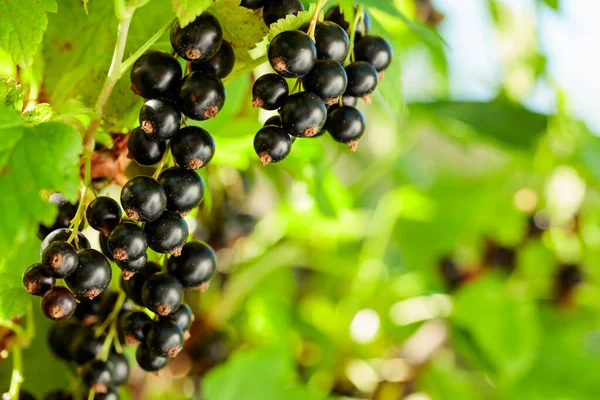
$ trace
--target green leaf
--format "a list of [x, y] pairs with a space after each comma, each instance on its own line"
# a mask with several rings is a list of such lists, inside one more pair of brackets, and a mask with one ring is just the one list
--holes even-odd
[[56, 0], [44, 0], [44, 7], [45, 11], [54, 13], [58, 12], [58, 8]]
[[544, 3], [551, 8], [555, 10], [559, 10], [560, 6], [560, 0], [540, 0]]
[[17, 111], [20, 112], [23, 106], [23, 94], [21, 85], [12, 79], [4, 78], [0, 78], [0, 104], [13, 108]]
[[0, 2], [0, 37], [0, 46], [11, 55], [14, 62], [19, 65], [25, 67], [30, 65], [37, 50], [42, 40], [48, 21], [44, 10], [44, 6], [40, 0], [28, 0], [10, 1], [4, 0]]
[[41, 103], [36, 105], [33, 109], [23, 113], [22, 118], [27, 122], [38, 123], [45, 122], [49, 121], [52, 116], [56, 114], [56, 110], [53, 109], [49, 104], [45, 103]]
[[385, 0], [369, 0], [367, 7], [369, 9], [375, 8], [385, 12], [391, 15], [393, 15], [397, 16], [401, 14], [397, 8], [395, 6], [393, 1]]
[[394, 50], [395, 54], [390, 65], [386, 70], [378, 85], [378, 89], [381, 94], [388, 104], [392, 107], [394, 111], [403, 112], [405, 108], [405, 105], [403, 93], [402, 71], [399, 53], [399, 46], [394, 46]]
[[3, 272], [0, 268], [0, 320], [8, 320], [16, 316], [23, 315], [26, 311], [29, 295], [23, 287], [21, 280], [22, 272], [15, 267], [13, 271]]
[[[173, 10], [176, 14], [180, 25], [184, 27], [190, 23], [195, 20], [196, 17], [202, 14], [211, 4], [215, 0], [172, 0], [172, 4]], [[237, 6], [239, 6], [239, 0], [238, 2]]]

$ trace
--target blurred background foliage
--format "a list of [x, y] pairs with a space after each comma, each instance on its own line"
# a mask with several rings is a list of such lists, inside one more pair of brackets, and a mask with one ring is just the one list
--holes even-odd
[[[580, 26], [569, 36], [575, 52], [589, 23], [583, 3], [576, 14], [571, 2], [555, 0], [519, 1], [363, 0], [374, 20], [374, 32], [392, 41], [396, 56], [370, 106], [360, 104], [369, 126], [356, 154], [326, 138], [296, 141], [291, 156], [280, 164], [261, 167], [252, 150], [252, 137], [269, 115], [251, 108], [250, 75], [227, 83], [227, 106], [216, 119], [200, 124], [216, 138], [217, 156], [201, 173], [210, 191], [192, 226], [195, 238], [209, 242], [218, 251], [219, 271], [208, 292], [191, 294], [187, 300], [198, 315], [184, 351], [160, 378], [135, 371], [126, 399], [280, 400], [343, 399], [411, 400], [466, 399], [597, 399], [600, 392], [600, 297], [597, 262], [600, 256], [600, 140], [590, 130], [600, 126], [584, 97], [586, 84], [572, 85], [561, 71], [567, 68], [569, 77], [590, 69], [568, 68], [586, 59], [561, 64], [553, 47], [551, 28]], [[21, 74], [21, 82], [44, 82], [39, 93], [25, 93], [25, 100], [42, 96], [62, 114], [81, 114], [102, 83], [90, 78], [105, 75], [117, 26], [110, 6], [91, 0], [87, 17], [78, 1], [65, 1], [58, 13], [50, 16], [42, 54], [27, 71], [16, 70], [5, 54], [0, 69], [4, 75]], [[36, 315], [36, 339], [25, 352], [25, 388], [38, 393], [69, 384], [70, 372], [51, 356], [44, 339], [48, 323]], [[113, 96], [102, 140], [107, 145], [111, 134], [127, 132], [134, 127], [139, 100], [128, 93], [128, 81], [123, 79]], [[155, 1], [140, 9], [134, 20], [128, 46], [132, 52], [171, 17], [170, 6]], [[39, 246], [33, 234], [5, 261], [19, 271], [37, 259]], [[9, 386], [10, 356], [4, 351], [0, 371], [2, 386]], [[578, 81], [590, 79], [589, 88], [598, 87], [596, 75], [578, 76]], [[75, 50], [67, 35], [79, 36]], [[269, 69], [261, 65], [252, 76], [258, 76]], [[154, 47], [169, 47], [166, 38]]]

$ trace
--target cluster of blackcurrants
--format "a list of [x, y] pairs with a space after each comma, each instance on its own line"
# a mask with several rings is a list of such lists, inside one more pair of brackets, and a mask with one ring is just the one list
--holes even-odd
[[267, 26], [269, 26], [280, 19], [284, 18], [288, 15], [296, 15], [300, 12], [305, 10], [303, 3], [299, 0], [241, 0], [241, 6], [249, 9], [256, 10], [262, 9], [262, 14], [263, 20]]
[[[263, 164], [280, 161], [288, 155], [295, 139], [320, 136], [326, 129], [335, 141], [346, 144], [354, 151], [365, 130], [365, 120], [360, 111], [355, 108], [360, 97], [368, 102], [385, 70], [392, 61], [392, 48], [384, 38], [368, 35], [371, 19], [366, 12], [358, 20], [357, 26], [353, 27], [346, 20], [337, 5], [325, 13], [325, 22], [317, 22], [313, 28], [309, 23], [299, 30], [285, 31], [274, 37], [268, 48], [268, 59], [276, 73], [266, 74], [257, 79], [253, 87], [253, 105], [268, 110], [278, 110], [278, 114], [268, 119], [263, 128], [255, 135], [254, 148]], [[292, 95], [286, 78], [297, 78], [295, 88], [301, 89]], [[354, 30], [355, 43], [353, 49], [348, 30]]]

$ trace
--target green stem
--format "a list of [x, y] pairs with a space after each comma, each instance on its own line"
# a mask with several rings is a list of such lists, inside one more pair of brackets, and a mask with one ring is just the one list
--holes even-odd
[[20, 342], [23, 341], [27, 341], [27, 337], [24, 328], [12, 321], [8, 320], [0, 320], [0, 326], [10, 330], [14, 332]]
[[[86, 182], [83, 187], [78, 208], [75, 216], [71, 221], [71, 226], [72, 230], [71, 234], [67, 240], [68, 244], [75, 240], [75, 243], [77, 250], [79, 245], [77, 235], [79, 231], [80, 224], [83, 218], [84, 212], [85, 214], [88, 186]], [[88, 175], [87, 171], [89, 162], [91, 165], [91, 158], [88, 157], [83, 160], [86, 164], [85, 167], [86, 173], [85, 171], [84, 181], [87, 181]]]
[[12, 352], [13, 356], [13, 366], [9, 391], [10, 399], [19, 399], [20, 388], [23, 381], [22, 358], [22, 350], [20, 345], [15, 345]]
[[167, 161], [170, 154], [170, 149], [171, 145], [170, 141], [166, 149], [164, 154], [153, 175], [154, 180], [155, 178], [156, 180], [162, 171]]
[[317, 23], [322, 9], [324, 5], [327, 0], [318, 0], [315, 12], [310, 22], [309, 27], [307, 34], [308, 34], [314, 42], [315, 39], [314, 35]]
[[126, 298], [126, 294], [124, 292], [120, 292], [114, 307], [113, 309], [106, 319], [96, 330], [96, 334], [98, 335], [105, 331], [116, 318], [121, 310]]
[[358, 25], [361, 21], [364, 23], [364, 5], [359, 5], [356, 14], [355, 12], [354, 20], [351, 27], [350, 38], [350, 52], [345, 60], [345, 64], [347, 64], [354, 61], [354, 44], [356, 36], [356, 32]]
[[241, 68], [235, 71], [231, 74], [222, 80], [225, 84], [253, 70], [267, 61], [267, 55], [259, 58], [253, 61]]
[[110, 325], [110, 329], [102, 345], [101, 350], [99, 356], [100, 360], [106, 362], [110, 353], [111, 346], [113, 342], [113, 340], [116, 336], [116, 326], [117, 324], [115, 319]]

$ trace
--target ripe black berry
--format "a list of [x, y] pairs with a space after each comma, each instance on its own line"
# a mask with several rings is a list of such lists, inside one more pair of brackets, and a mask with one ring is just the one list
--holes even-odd
[[309, 92], [302, 92], [289, 96], [281, 111], [281, 117], [284, 130], [291, 135], [297, 137], [312, 137], [318, 134], [325, 124], [327, 117], [327, 109], [325, 105], [319, 97]]
[[347, 106], [342, 106], [333, 110], [328, 117], [327, 122], [327, 129], [334, 140], [348, 145], [353, 152], [357, 149], [358, 141], [363, 134], [365, 129], [365, 120], [361, 113], [355, 108]]
[[268, 0], [264, 6], [263, 13], [263, 19], [266, 25], [269, 26], [280, 19], [284, 18], [288, 15], [296, 15], [305, 9], [301, 1], [299, 0], [282, 0], [274, 1]]
[[57, 357], [64, 360], [69, 361], [72, 359], [72, 354], [70, 351], [71, 342], [79, 335], [79, 331], [83, 328], [77, 320], [73, 319], [68, 319], [66, 320], [57, 322], [51, 326], [48, 332], [48, 336], [47, 341], [51, 351]]
[[[69, 201], [60, 193], [52, 193], [49, 198], [48, 202], [56, 205], [58, 209], [58, 213], [52, 225], [48, 226], [41, 224], [38, 227], [38, 237], [42, 240], [53, 231], [57, 229], [63, 228], [65, 229], [69, 227], [71, 221], [74, 217], [76, 213], [78, 205], [69, 203]], [[80, 227], [81, 230], [83, 228], [83, 224]]]
[[57, 241], [50, 244], [44, 251], [42, 255], [42, 264], [49, 274], [56, 278], [65, 278], [76, 269], [79, 262], [76, 249], [70, 244], [64, 241]]
[[148, 372], [156, 372], [160, 370], [166, 366], [169, 362], [169, 358], [160, 356], [153, 353], [148, 349], [146, 345], [143, 344], [137, 347], [136, 354], [136, 360], [141, 369]]
[[174, 98], [177, 94], [182, 76], [182, 70], [178, 61], [172, 56], [167, 53], [160, 51], [148, 51], [141, 56], [134, 64], [130, 72], [131, 89], [137, 94], [145, 98], [157, 98], [161, 97]]
[[120, 340], [127, 345], [140, 343], [144, 341], [150, 328], [152, 321], [150, 317], [146, 313], [139, 311], [135, 312], [131, 312], [123, 315], [119, 318], [118, 328]]
[[356, 106], [358, 103], [358, 99], [355, 97], [345, 94], [344, 94], [341, 99], [341, 105], [345, 106], [356, 107]]
[[266, 126], [259, 130], [254, 139], [254, 147], [255, 151], [264, 166], [270, 163], [275, 163], [281, 161], [290, 153], [291, 149], [292, 141], [290, 137], [282, 128], [274, 126]]
[[92, 228], [101, 232], [106, 236], [119, 224], [121, 217], [121, 210], [119, 204], [112, 198], [105, 196], [99, 196], [90, 203], [86, 211], [86, 218], [89, 224]]
[[224, 40], [221, 46], [215, 55], [208, 60], [200, 62], [191, 62], [191, 70], [205, 73], [210, 73], [216, 75], [218, 78], [223, 79], [231, 73], [235, 64], [235, 54], [233, 48], [230, 43]]
[[104, 340], [103, 336], [96, 337], [93, 329], [89, 327], [78, 329], [76, 336], [74, 336], [70, 345], [70, 352], [72, 360], [78, 365], [82, 365], [96, 358], [100, 351]]
[[177, 22], [172, 28], [170, 34], [171, 45], [180, 56], [186, 60], [191, 61], [195, 60], [200, 61], [207, 60], [215, 55], [222, 43], [223, 38], [223, 34], [221, 26], [217, 19], [211, 14], [205, 11], [192, 22], [183, 28]]
[[378, 74], [376, 69], [370, 64], [364, 61], [356, 61], [346, 67], [346, 71], [348, 79], [347, 94], [356, 97], [365, 97], [372, 93], [376, 87], [378, 82]]
[[130, 261], [137, 260], [145, 254], [147, 249], [147, 239], [142, 229], [136, 224], [129, 222], [124, 222], [117, 226], [110, 235], [108, 239], [109, 248], [116, 260], [123, 261]]
[[210, 74], [205, 74], [198, 72], [193, 72], [184, 78], [180, 91], [181, 105], [182, 112], [189, 118], [201, 121], [213, 118], [217, 115], [224, 105], [226, 98], [225, 88], [222, 82], [217, 76]]
[[167, 196], [167, 210], [177, 212], [181, 214], [185, 214], [192, 210], [202, 202], [204, 195], [204, 182], [198, 173], [189, 169], [173, 167], [161, 173], [158, 180], [163, 187]]
[[120, 398], [118, 393], [114, 387], [109, 387], [105, 393], [95, 393], [94, 396], [93, 400], [119, 400]]
[[[334, 6], [329, 9], [326, 13], [324, 19], [335, 23], [339, 25], [348, 32], [350, 32], [350, 24], [342, 13], [339, 6]], [[370, 15], [366, 12], [364, 12], [363, 22], [359, 23], [356, 29], [355, 43], [363, 36], [367, 35], [371, 28], [371, 20]], [[354, 6], [355, 14], [357, 11], [358, 6]]]
[[271, 117], [266, 120], [263, 126], [274, 126], [281, 127], [282, 125], [282, 123], [280, 115], [279, 116], [278, 114]]
[[43, 295], [41, 304], [44, 315], [48, 318], [54, 320], [60, 320], [68, 318], [74, 314], [76, 306], [76, 300], [74, 296], [67, 288], [60, 286], [55, 286]]
[[128, 280], [122, 279], [121, 282], [121, 286], [129, 298], [139, 305], [143, 305], [142, 296], [142, 289], [145, 282], [152, 276], [157, 273], [161, 271], [161, 267], [154, 262], [147, 262], [144, 268], [139, 271]]
[[326, 104], [333, 104], [338, 102], [338, 98], [343, 95], [347, 87], [348, 79], [344, 68], [339, 62], [332, 60], [318, 60], [315, 64], [311, 71], [302, 78], [302, 82], [305, 90], [313, 93], [320, 97]]
[[163, 319], [152, 323], [151, 327], [146, 339], [146, 344], [149, 350], [153, 353], [164, 357], [175, 358], [183, 348], [184, 336], [183, 330], [177, 325], [169, 320]]
[[389, 42], [382, 38], [377, 36], [365, 36], [355, 45], [354, 50], [355, 59], [358, 61], [364, 61], [369, 63], [379, 72], [384, 71], [391, 63], [393, 55], [393, 51]]
[[131, 132], [128, 139], [128, 151], [131, 158], [140, 165], [147, 166], [153, 165], [159, 162], [162, 158], [166, 150], [167, 146], [166, 141], [156, 141], [150, 140], [143, 130], [139, 127]]
[[181, 167], [191, 169], [198, 169], [210, 162], [215, 152], [215, 144], [213, 139], [207, 131], [199, 127], [193, 126], [189, 126], [182, 129], [178, 135], [171, 141], [171, 152], [177, 164]]
[[277, 73], [286, 78], [300, 77], [311, 71], [316, 59], [316, 50], [315, 45], [311, 38], [305, 33], [298, 30], [293, 31], [285, 31], [277, 35], [270, 44], [268, 50], [268, 58], [271, 65]]
[[100, 252], [93, 249], [83, 249], [78, 252], [79, 260], [79, 264], [75, 271], [65, 278], [66, 283], [76, 297], [81, 298], [85, 298], [92, 300], [106, 289], [110, 283], [112, 276], [112, 272], [109, 260]]
[[94, 360], [84, 365], [81, 371], [81, 378], [83, 383], [98, 393], [106, 393], [112, 380], [112, 370], [106, 361]]
[[166, 195], [161, 185], [155, 179], [145, 176], [138, 176], [128, 181], [123, 187], [120, 196], [121, 203], [128, 217], [136, 221], [148, 222], [157, 219], [164, 211], [166, 207]]
[[344, 29], [339, 25], [333, 22], [326, 21], [317, 23], [315, 30], [315, 40], [318, 59], [331, 59], [343, 63], [349, 53], [350, 47], [350, 40], [348, 35]]
[[37, 296], [42, 296], [55, 285], [55, 278], [51, 276], [49, 272], [40, 263], [32, 265], [26, 269], [22, 277], [22, 281], [25, 288], [28, 293]]
[[122, 271], [122, 277], [126, 280], [130, 279], [134, 274], [141, 270], [146, 266], [147, 260], [147, 254], [145, 253], [139, 258], [135, 260], [129, 261], [117, 261], [117, 265]]
[[112, 385], [119, 386], [127, 383], [129, 376], [130, 369], [128, 360], [123, 354], [119, 354], [113, 351], [114, 352], [110, 352], [107, 360], [107, 364], [112, 371]]
[[262, 8], [267, 2], [267, 0], [242, 0], [240, 4], [240, 6], [250, 9], [255, 10]]
[[283, 105], [289, 94], [289, 87], [286, 81], [281, 75], [271, 73], [273, 74], [266, 74], [258, 78], [254, 83], [252, 91], [253, 98], [252, 103], [254, 107], [259, 107], [268, 110], [274, 110], [279, 108]]
[[150, 277], [144, 284], [142, 288], [142, 299], [145, 306], [154, 312], [162, 316], [168, 315], [179, 307], [183, 300], [183, 287], [181, 283], [171, 275], [164, 273], [158, 273]]
[[[40, 257], [41, 257], [46, 248], [53, 242], [62, 241], [67, 241], [69, 238], [72, 232], [71, 230], [61, 229], [56, 229], [46, 236], [40, 247]], [[91, 245], [87, 238], [79, 231], [75, 239], [73, 241], [73, 246], [76, 242], [79, 249], [87, 248], [91, 248]]]
[[148, 244], [151, 249], [158, 253], [168, 253], [176, 256], [180, 254], [182, 247], [187, 240], [189, 233], [188, 225], [180, 214], [170, 211], [165, 211], [159, 218], [154, 221], [146, 223], [144, 229], [148, 240]]
[[101, 251], [110, 261], [114, 260], [114, 257], [108, 246], [108, 240], [107, 236], [103, 235], [99, 235], [98, 237]]
[[168, 271], [186, 288], [190, 288], [206, 286], [216, 267], [216, 257], [212, 248], [205, 243], [201, 242], [190, 242], [185, 244], [179, 257], [171, 257], [168, 262]]
[[181, 113], [174, 105], [167, 101], [155, 99], [151, 99], [146, 101], [140, 110], [139, 115], [140, 128], [144, 131], [150, 140], [162, 141], [171, 139], [179, 130], [181, 122]]
[[161, 320], [165, 319], [170, 321], [176, 324], [183, 332], [189, 330], [194, 320], [194, 316], [192, 311], [190, 307], [184, 302], [180, 307], [169, 315], [165, 317], [160, 317]]

